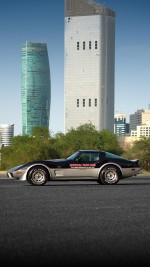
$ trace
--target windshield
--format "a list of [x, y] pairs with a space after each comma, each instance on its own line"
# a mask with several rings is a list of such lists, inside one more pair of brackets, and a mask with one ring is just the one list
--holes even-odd
[[73, 160], [81, 153], [77, 152], [73, 154], [66, 159], [68, 160]]

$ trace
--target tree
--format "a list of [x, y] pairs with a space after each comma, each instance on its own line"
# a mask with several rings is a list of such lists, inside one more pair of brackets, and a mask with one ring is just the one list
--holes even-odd
[[32, 136], [34, 137], [43, 138], [44, 139], [49, 138], [50, 135], [49, 130], [48, 128], [43, 126], [42, 127], [36, 126], [38, 127], [33, 127], [32, 132]]
[[59, 152], [62, 156], [66, 157], [78, 150], [81, 149], [95, 149], [106, 150], [113, 153], [121, 154], [122, 150], [119, 145], [117, 139], [116, 135], [112, 133], [107, 130], [99, 131], [97, 131], [94, 125], [86, 123], [80, 126], [75, 129], [73, 128], [68, 131], [65, 135], [61, 134], [57, 135], [56, 139], [56, 143], [57, 149], [59, 146]]
[[55, 136], [51, 136], [47, 128], [43, 127], [37, 127], [33, 128], [32, 136], [18, 136], [13, 138], [11, 147], [1, 149], [2, 159], [1, 169], [6, 169], [29, 162], [29, 161], [47, 159], [61, 158], [65, 158], [72, 154], [76, 151], [81, 149], [85, 150], [92, 149], [96, 149], [105, 150], [119, 155], [123, 152], [118, 143], [116, 135], [112, 133], [107, 130], [97, 131], [94, 125], [90, 124], [84, 124], [75, 129], [72, 129], [65, 134], [58, 132]]
[[124, 152], [123, 151], [121, 147], [120, 147], [118, 143], [117, 136], [113, 133], [106, 129], [103, 129], [103, 130], [99, 132], [99, 148], [109, 152], [114, 153], [120, 155]]
[[150, 137], [148, 138], [144, 137], [139, 140], [134, 142], [134, 145], [129, 149], [127, 151], [124, 155], [131, 159], [135, 159], [135, 158], [139, 159], [141, 165], [143, 169], [148, 170], [150, 170]]
[[53, 147], [53, 139], [49, 134], [49, 133], [46, 128], [36, 127], [33, 132], [34, 136], [18, 136], [14, 137], [12, 141], [12, 145], [10, 147], [6, 147], [1, 150], [1, 158], [2, 156], [1, 165], [1, 169], [5, 170], [12, 167], [26, 163], [30, 161], [37, 160], [48, 159], [53, 158], [57, 156], [57, 153]]

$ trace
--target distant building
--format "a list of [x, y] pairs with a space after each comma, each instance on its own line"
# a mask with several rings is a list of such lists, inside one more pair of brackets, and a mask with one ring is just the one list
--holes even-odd
[[22, 135], [31, 135], [33, 127], [38, 126], [44, 126], [49, 128], [50, 110], [51, 93], [50, 72], [49, 61], [48, 56], [47, 45], [44, 43], [40, 43], [26, 42], [22, 47], [22, 84], [21, 88], [22, 98]]
[[150, 124], [150, 110], [146, 110], [142, 109], [141, 110], [137, 110], [135, 113], [130, 115], [130, 133], [131, 131], [135, 131], [137, 130], [137, 126], [139, 126], [143, 124]]
[[144, 138], [149, 138], [150, 136], [150, 124], [142, 124], [144, 125], [140, 125], [136, 127], [136, 130], [132, 130], [130, 134], [128, 135], [123, 136], [123, 135], [118, 136], [118, 138], [117, 138], [120, 145], [122, 147], [125, 149], [127, 149], [133, 145], [135, 141], [139, 141], [141, 138], [146, 137]]
[[115, 115], [115, 119], [113, 120], [115, 120], [114, 125], [114, 132], [117, 136], [122, 135], [128, 134], [129, 132], [129, 123], [126, 123], [126, 116], [124, 114], [120, 113], [119, 113]]
[[150, 138], [150, 109], [148, 110], [140, 109], [142, 110], [137, 110], [135, 113], [130, 115], [130, 122], [129, 126], [130, 130], [129, 129], [129, 134], [122, 135], [118, 136], [118, 141], [121, 146], [125, 149], [129, 148], [130, 147], [134, 144], [134, 142], [139, 140], [144, 137]]
[[10, 125], [11, 124], [0, 124], [0, 146], [10, 146], [12, 142], [12, 138], [14, 137], [14, 124]]
[[130, 134], [130, 135], [134, 137], [134, 136], [139, 137], [150, 137], [150, 122], [145, 124], [139, 125], [136, 127], [136, 130], [132, 130]]
[[65, 117], [65, 133], [72, 128], [76, 128], [85, 123], [91, 123], [95, 126], [97, 130], [107, 129], [114, 132], [114, 81], [115, 59], [115, 12], [93, 0], [65, 0], [65, 36], [64, 69], [65, 67], [64, 76], [64, 87]]

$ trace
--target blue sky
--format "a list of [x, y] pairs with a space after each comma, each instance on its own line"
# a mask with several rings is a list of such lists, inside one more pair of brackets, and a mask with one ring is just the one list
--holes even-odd
[[[15, 124], [15, 135], [22, 135], [22, 129], [21, 92], [21, 46], [25, 41], [42, 42], [47, 43], [49, 56], [51, 79], [51, 104], [50, 127], [50, 131], [54, 134], [60, 131], [64, 132], [64, 0], [53, 1], [47, 0], [38, 1], [34, 0], [26, 0], [25, 2], [18, 0], [2, 0], [0, 11], [0, 124], [6, 123], [11, 124]], [[149, 13], [150, 9], [150, 0], [144, 0], [140, 1], [134, 0], [98, 0], [96, 1], [108, 7], [116, 12], [116, 46], [115, 57], [115, 113], [118, 112], [124, 113], [127, 117], [127, 123], [129, 120], [129, 115], [134, 113], [138, 109], [147, 109], [150, 102], [150, 17]]]

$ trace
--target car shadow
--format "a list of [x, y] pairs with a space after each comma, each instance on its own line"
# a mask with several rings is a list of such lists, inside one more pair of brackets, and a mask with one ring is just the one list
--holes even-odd
[[76, 187], [101, 187], [108, 186], [106, 187], [114, 186], [112, 187], [117, 186], [118, 187], [125, 186], [147, 186], [149, 185], [150, 187], [150, 181], [148, 182], [119, 182], [118, 184], [114, 185], [107, 185], [95, 183], [91, 183], [83, 182], [78, 183], [74, 182], [75, 183], [65, 182], [58, 182], [52, 183], [54, 182], [49, 182], [46, 184], [42, 186], [36, 186], [28, 184], [23, 185], [26, 186], [30, 186], [38, 188], [36, 187], [38, 187], [42, 188], [41, 187], [45, 188], [43, 187], [73, 187], [71, 186]]

